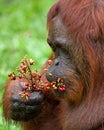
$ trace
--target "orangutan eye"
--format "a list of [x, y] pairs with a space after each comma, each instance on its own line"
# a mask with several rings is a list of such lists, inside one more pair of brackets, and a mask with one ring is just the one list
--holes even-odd
[[52, 48], [53, 52], [55, 52], [57, 47], [55, 45], [51, 44], [48, 45]]
[[48, 38], [47, 41], [49, 45], [54, 52], [56, 51], [56, 46], [53, 41], [52, 43]]

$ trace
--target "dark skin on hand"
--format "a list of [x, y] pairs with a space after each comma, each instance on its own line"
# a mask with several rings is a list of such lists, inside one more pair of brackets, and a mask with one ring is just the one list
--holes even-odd
[[[53, 60], [52, 65], [48, 68], [48, 60], [40, 72], [42, 80], [45, 82], [47, 81], [49, 82], [56, 81], [58, 77], [63, 78], [66, 88], [65, 94], [56, 92], [50, 90], [46, 92], [38, 91], [31, 92], [29, 99], [24, 101], [18, 94], [24, 90], [25, 79], [17, 79], [13, 81], [9, 81], [6, 85], [4, 94], [3, 99], [3, 112], [6, 120], [13, 120], [20, 123], [23, 129], [24, 130], [86, 130], [104, 130], [104, 29], [103, 31], [104, 21], [103, 17], [104, 13], [104, 0], [97, 1], [80, 0], [82, 1], [74, 0], [60, 0], [55, 3], [49, 11], [47, 18], [47, 28], [48, 34], [47, 41], [52, 50], [52, 53], [49, 59]], [[48, 73], [44, 74], [44, 68], [48, 69]], [[50, 72], [53, 75], [49, 75]]]

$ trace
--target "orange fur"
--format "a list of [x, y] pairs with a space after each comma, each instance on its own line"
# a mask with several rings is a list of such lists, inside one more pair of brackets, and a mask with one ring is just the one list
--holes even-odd
[[[74, 74], [71, 80], [74, 82], [74, 88], [77, 93], [77, 95], [76, 95], [70, 91], [72, 90], [69, 89], [65, 98], [61, 99], [56, 96], [50, 91], [45, 93], [45, 100], [44, 107], [40, 115], [36, 118], [32, 119], [27, 122], [21, 122], [22, 127], [23, 125], [24, 130], [30, 130], [28, 129], [35, 130], [104, 130], [104, 1], [102, 0], [58, 0], [52, 7], [48, 13], [47, 24], [48, 25], [53, 18], [57, 16], [60, 16], [64, 24], [67, 26], [68, 30], [67, 34], [70, 35], [74, 42], [76, 42], [77, 46], [81, 46], [85, 54], [86, 54], [84, 64], [78, 64], [78, 68], [80, 71], [82, 76], [82, 80]], [[5, 116], [8, 120], [10, 117], [10, 100], [11, 96], [10, 91], [12, 85], [11, 84], [13, 83], [9, 83], [6, 88], [5, 91], [3, 99], [4, 113]], [[75, 51], [73, 50], [72, 54], [75, 59], [75, 63], [77, 64], [77, 60]], [[82, 59], [83, 52], [80, 52], [79, 61], [80, 63]], [[70, 104], [71, 99], [72, 100], [76, 101], [76, 105]], [[43, 66], [43, 68], [40, 72], [40, 74], [44, 73], [44, 68]], [[43, 78], [45, 82], [46, 80], [45, 75], [43, 74]], [[88, 73], [86, 74], [83, 70], [87, 70], [88, 68]], [[46, 62], [45, 67], [46, 68], [47, 68], [47, 64]], [[85, 92], [83, 96], [83, 91]], [[53, 59], [53, 56], [50, 58]], [[15, 81], [18, 82], [20, 81]]]

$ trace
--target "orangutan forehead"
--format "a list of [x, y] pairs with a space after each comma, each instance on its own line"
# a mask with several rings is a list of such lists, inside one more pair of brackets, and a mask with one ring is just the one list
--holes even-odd
[[48, 38], [46, 38], [50, 41], [57, 41], [55, 42], [61, 41], [61, 42], [66, 40], [67, 36], [67, 28], [62, 22], [61, 18], [58, 16], [54, 18], [49, 22], [48, 23], [48, 28], [47, 26], [48, 30]]

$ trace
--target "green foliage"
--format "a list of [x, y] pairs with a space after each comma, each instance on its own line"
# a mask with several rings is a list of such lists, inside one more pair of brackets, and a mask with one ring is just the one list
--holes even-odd
[[[0, 0], [0, 87], [0, 99], [2, 99], [2, 95], [4, 90], [3, 86], [4, 84], [8, 79], [7, 74], [12, 71], [18, 66], [22, 58], [26, 55], [30, 58], [34, 59], [36, 63], [37, 69], [39, 69], [49, 56], [51, 50], [50, 49], [46, 42], [46, 34], [47, 36], [46, 27], [46, 23], [47, 13], [52, 4], [57, 0]], [[2, 102], [1, 100], [0, 107], [0, 130], [20, 130], [20, 128], [15, 126], [14, 124], [10, 125], [10, 124], [7, 125], [2, 119]]]

